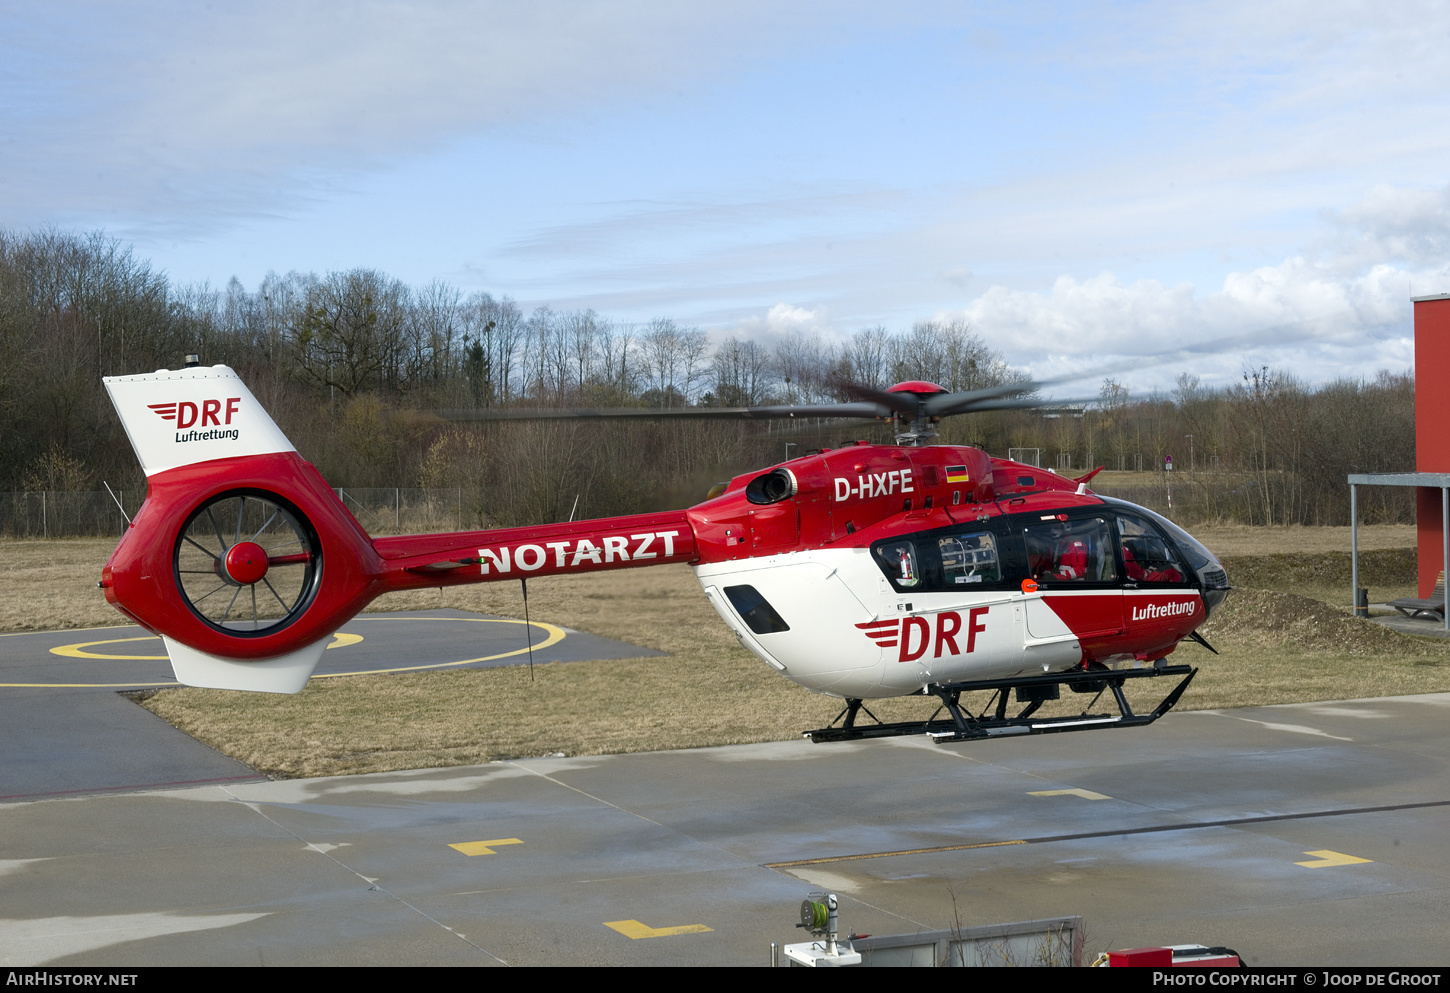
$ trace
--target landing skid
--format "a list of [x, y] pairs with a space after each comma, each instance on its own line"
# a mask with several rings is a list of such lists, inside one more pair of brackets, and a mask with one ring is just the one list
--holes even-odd
[[[1165, 665], [1161, 659], [1150, 668], [1126, 670], [1091, 669], [1005, 679], [928, 685], [926, 692], [938, 697], [942, 703], [926, 722], [882, 723], [857, 699], [850, 699], [830, 727], [802, 733], [814, 742], [825, 742], [924, 734], [940, 743], [996, 737], [1147, 726], [1174, 707], [1198, 671], [1187, 665]], [[1150, 714], [1134, 714], [1121, 688], [1128, 679], [1185, 676]], [[1058, 687], [1065, 685], [1074, 692], [1097, 694], [1080, 715], [1037, 719], [1032, 717], [1044, 701], [1058, 698]], [[980, 713], [975, 715], [961, 705], [961, 694], [989, 690], [994, 694]], [[1111, 693], [1118, 710], [1118, 715], [1087, 713], [1106, 691]], [[1015, 688], [1018, 702], [1027, 704], [1016, 716], [1007, 716], [1009, 697]], [[858, 727], [855, 720], [863, 712], [875, 723]], [[936, 719], [945, 709], [948, 719]]]

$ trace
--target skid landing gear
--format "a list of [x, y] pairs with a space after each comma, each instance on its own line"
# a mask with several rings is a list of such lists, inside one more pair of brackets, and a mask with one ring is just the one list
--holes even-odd
[[[814, 742], [825, 742], [924, 734], [941, 743], [994, 737], [1054, 733], [1108, 728], [1139, 727], [1153, 723], [1177, 703], [1198, 670], [1187, 665], [1166, 665], [1161, 659], [1150, 668], [1126, 670], [1095, 668], [1014, 678], [928, 685], [926, 692], [939, 697], [940, 705], [927, 721], [888, 723], [879, 722], [859, 699], [848, 699], [846, 706], [829, 727], [802, 733]], [[1126, 680], [1181, 675], [1184, 677], [1150, 714], [1134, 714], [1122, 690]], [[1045, 701], [1058, 698], [1060, 685], [1075, 692], [1096, 694], [1081, 715], [1034, 719], [1033, 715]], [[961, 694], [989, 690], [994, 694], [978, 715], [961, 706]], [[1118, 710], [1117, 715], [1087, 713], [1106, 692], [1110, 692]], [[1015, 688], [1018, 702], [1027, 705], [1013, 716], [1007, 716], [1010, 694]], [[861, 712], [876, 723], [858, 726], [856, 722]], [[938, 719], [944, 710], [948, 717]]]

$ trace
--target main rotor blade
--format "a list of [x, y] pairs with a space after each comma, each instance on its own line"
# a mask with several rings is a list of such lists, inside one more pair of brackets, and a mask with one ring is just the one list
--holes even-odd
[[941, 415], [983, 412], [995, 410], [1036, 409], [1061, 408], [1076, 406], [1084, 406], [1097, 402], [1098, 398], [1009, 398], [983, 400], [973, 403], [964, 409], [957, 409]]
[[879, 419], [892, 417], [893, 410], [885, 405], [871, 402], [817, 405], [789, 405], [749, 407], [615, 408], [564, 408], [436, 411], [438, 417], [452, 421], [576, 419], [624, 419], [633, 418], [656, 419], [748, 419], [837, 418]]
[[980, 402], [1005, 397], [1015, 397], [1036, 392], [1045, 384], [1034, 381], [1006, 383], [971, 391], [951, 394], [938, 394], [925, 398], [924, 412], [927, 416], [942, 417], [977, 409], [993, 409], [980, 406]]
[[888, 408], [893, 411], [913, 417], [918, 416], [921, 402], [915, 395], [907, 393], [891, 393], [877, 390], [854, 381], [842, 378], [836, 378], [830, 381], [831, 385], [842, 392], [855, 397], [860, 401], [871, 402]]

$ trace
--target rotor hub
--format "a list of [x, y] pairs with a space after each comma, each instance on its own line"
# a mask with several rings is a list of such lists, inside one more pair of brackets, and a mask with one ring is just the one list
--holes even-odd
[[237, 585], [251, 585], [263, 580], [268, 570], [268, 554], [259, 544], [249, 541], [243, 541], [234, 545], [227, 551], [223, 561], [223, 567], [227, 578]]

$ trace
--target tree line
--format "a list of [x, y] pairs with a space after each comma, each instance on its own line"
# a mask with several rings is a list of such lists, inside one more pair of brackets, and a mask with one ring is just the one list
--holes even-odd
[[[102, 386], [100, 377], [177, 367], [188, 352], [235, 368], [300, 451], [336, 486], [467, 487], [483, 521], [514, 524], [687, 505], [718, 479], [848, 439], [890, 440], [886, 427], [869, 422], [749, 426], [734, 422], [451, 422], [438, 413], [543, 406], [700, 407], [851, 400], [850, 383], [880, 390], [899, 380], [928, 380], [955, 392], [1026, 379], [963, 320], [922, 320], [908, 329], [864, 328], [841, 340], [802, 330], [768, 341], [737, 334], [719, 338], [669, 317], [628, 323], [587, 310], [523, 309], [506, 295], [466, 294], [442, 281], [416, 288], [377, 270], [267, 275], [256, 288], [177, 285], [118, 240], [101, 234], [0, 232], [0, 490], [76, 490], [141, 484], [140, 473]], [[952, 419], [943, 425], [943, 441], [977, 444], [998, 456], [1012, 449], [1036, 450], [1045, 464], [1080, 474], [1089, 459], [1112, 469], [1158, 469], [1171, 452], [1208, 498], [1192, 515], [1266, 523], [1345, 523], [1349, 512], [1345, 473], [1413, 468], [1413, 378], [1386, 374], [1310, 387], [1283, 371], [1257, 368], [1228, 390], [1208, 390], [1186, 372], [1170, 394], [1137, 394], [1116, 381], [1103, 382], [1098, 402], [1073, 410], [999, 412]], [[1412, 520], [1411, 504], [1392, 495], [1369, 497], [1371, 518]]]

